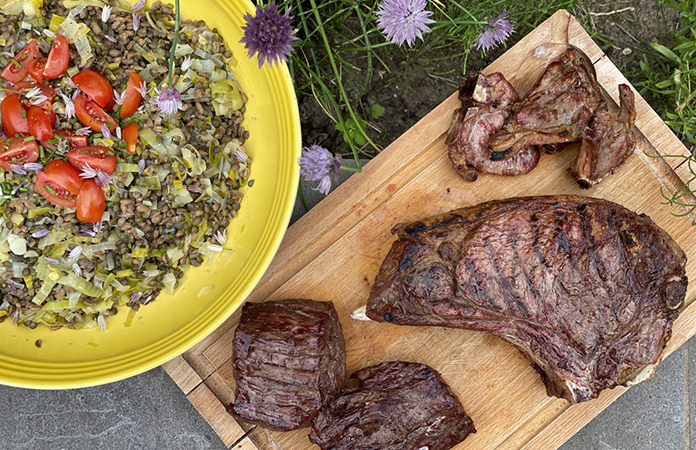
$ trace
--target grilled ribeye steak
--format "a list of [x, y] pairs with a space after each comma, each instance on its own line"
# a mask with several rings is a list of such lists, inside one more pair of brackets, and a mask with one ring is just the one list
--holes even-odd
[[495, 157], [488, 146], [489, 137], [502, 128], [505, 121], [511, 112], [513, 103], [520, 100], [511, 84], [499, 73], [494, 73], [488, 76], [482, 75], [471, 77], [459, 90], [459, 98], [463, 106], [454, 113], [446, 141], [449, 148], [449, 156], [457, 172], [468, 181], [476, 181], [479, 172], [504, 175], [520, 175], [528, 173], [538, 164], [540, 155], [538, 149], [531, 147], [526, 148], [509, 158]]
[[237, 386], [235, 403], [227, 408], [230, 414], [241, 420], [280, 430], [296, 429], [311, 420], [321, 407], [332, 400], [337, 395], [345, 380], [345, 350], [344, 339], [336, 310], [331, 302], [319, 302], [308, 300], [285, 300], [261, 303], [246, 303], [243, 307], [241, 318], [234, 335], [234, 375]]
[[628, 85], [620, 84], [619, 89], [621, 107], [619, 116], [615, 117], [605, 111], [599, 111], [594, 117], [590, 125], [585, 129], [581, 147], [577, 157], [568, 170], [576, 179], [581, 187], [587, 188], [599, 182], [607, 175], [615, 172], [634, 151], [636, 142], [635, 131], [635, 123], [636, 115], [634, 94]]
[[468, 435], [475, 432], [473, 423], [454, 394], [436, 371], [424, 364], [397, 361], [384, 363], [358, 371], [350, 377], [359, 380], [358, 386], [344, 388], [336, 399], [320, 411], [314, 419], [310, 439], [324, 450], [380, 449], [397, 450], [447, 450], [464, 440]]
[[578, 48], [570, 47], [557, 60], [549, 64], [536, 86], [519, 102], [513, 106], [510, 118], [506, 121], [501, 130], [490, 137], [488, 144], [492, 153], [510, 157], [520, 151], [531, 146], [552, 146], [558, 144], [579, 141], [591, 118], [599, 111], [606, 110], [606, 104], [591, 61]]
[[367, 316], [374, 320], [409, 325], [428, 325], [454, 327], [490, 332], [517, 347], [540, 373], [550, 395], [580, 402], [597, 397], [603, 389], [635, 383], [651, 377], [671, 333], [672, 323], [683, 307], [687, 283], [685, 272], [686, 256], [670, 236], [644, 215], [638, 215], [615, 203], [581, 196], [548, 196], [495, 201], [457, 210], [417, 222], [397, 225], [394, 230], [399, 235], [378, 272], [367, 303]]

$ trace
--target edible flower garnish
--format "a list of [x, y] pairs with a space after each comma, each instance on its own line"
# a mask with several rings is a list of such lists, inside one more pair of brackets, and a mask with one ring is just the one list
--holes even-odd
[[302, 155], [298, 161], [301, 169], [300, 174], [308, 181], [320, 181], [317, 190], [326, 196], [329, 192], [331, 187], [331, 179], [332, 171], [334, 180], [338, 183], [338, 173], [341, 166], [342, 157], [339, 155], [332, 156], [328, 150], [318, 145], [312, 145], [303, 149]]
[[65, 115], [68, 120], [76, 116], [76, 112], [75, 108], [74, 103], [71, 98], [58, 89], [57, 94], [61, 97], [65, 104]]
[[42, 229], [32, 233], [32, 237], [35, 238], [41, 238], [46, 236], [51, 233], [49, 229]]
[[509, 14], [507, 11], [504, 11], [496, 17], [488, 20], [480, 32], [477, 41], [473, 44], [477, 50], [482, 50], [486, 52], [504, 42], [514, 31], [514, 26], [508, 18]]
[[74, 247], [69, 254], [69, 259], [73, 260], [77, 260], [77, 258], [81, 255], [83, 250], [82, 246], [77, 245], [79, 246]]
[[97, 323], [100, 331], [105, 331], [107, 327], [106, 324], [104, 316], [100, 315], [97, 318]]
[[111, 133], [109, 129], [106, 125], [107, 124], [102, 123], [100, 127], [102, 136], [107, 139], [110, 139], [111, 137]]
[[106, 23], [111, 15], [112, 7], [108, 5], [105, 5], [102, 10], [101, 18], [102, 22]]
[[180, 21], [180, 13], [179, 0], [176, 0], [176, 10], [175, 23], [174, 38], [171, 49], [169, 60], [168, 87], [159, 92], [157, 100], [158, 109], [165, 114], [169, 115], [173, 115], [182, 108], [181, 96], [179, 92], [173, 85], [173, 80], [175, 51], [177, 46], [179, 33]]
[[289, 9], [284, 16], [279, 14], [275, 3], [271, 2], [264, 8], [261, 4], [257, 5], [254, 17], [248, 13], [244, 15], [245, 25], [242, 26], [243, 36], [240, 42], [245, 45], [248, 57], [258, 55], [259, 69], [266, 62], [272, 67], [286, 61], [293, 49], [290, 43], [298, 39], [293, 33], [291, 22], [293, 17], [289, 15]]
[[414, 44], [416, 37], [423, 40], [422, 33], [427, 33], [431, 31], [427, 24], [435, 23], [430, 17], [433, 13], [424, 9], [427, 5], [427, 0], [384, 0], [378, 9], [377, 14], [379, 18], [378, 25], [383, 31], [388, 40], [397, 45], [402, 45], [405, 41], [410, 47]]
[[75, 131], [75, 134], [80, 135], [85, 135], [87, 136], [91, 134], [91, 128], [89, 127], [84, 127]]
[[85, 164], [85, 166], [80, 175], [81, 178], [86, 179], [94, 178], [97, 184], [101, 187], [105, 186], [112, 183], [111, 177], [108, 173], [92, 168], [89, 164]]
[[218, 244], [223, 245], [227, 242], [226, 229], [221, 230], [223, 231], [217, 231], [214, 235], [218, 243]]
[[137, 12], [139, 11], [145, 6], [146, 2], [145, 0], [140, 0], [134, 4], [131, 8], [132, 13], [133, 12]]

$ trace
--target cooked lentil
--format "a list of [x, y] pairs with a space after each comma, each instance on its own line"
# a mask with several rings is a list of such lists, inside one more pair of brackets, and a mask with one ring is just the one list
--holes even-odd
[[[131, 156], [117, 138], [110, 142], [96, 133], [90, 137], [91, 145], [109, 145], [117, 152], [118, 164], [111, 183], [104, 189], [108, 207], [101, 225], [91, 227], [78, 221], [74, 210], [53, 205], [35, 192], [33, 171], [24, 176], [11, 172], [0, 173], [0, 216], [0, 313], [0, 322], [8, 318], [33, 330], [40, 322], [54, 329], [103, 326], [104, 318], [117, 313], [118, 307], [126, 305], [134, 311], [155, 299], [162, 289], [174, 289], [172, 281], [179, 285], [188, 267], [202, 265], [205, 257], [218, 258], [221, 252], [208, 249], [225, 241], [224, 231], [236, 216], [243, 196], [239, 189], [248, 181], [250, 160], [242, 148], [249, 134], [241, 125], [248, 96], [241, 93], [230, 68], [232, 54], [216, 30], [209, 30], [202, 21], [181, 21], [173, 84], [182, 92], [182, 110], [173, 118], [157, 112], [157, 91], [167, 86], [168, 58], [174, 35], [174, 11], [160, 2], [154, 3], [135, 30], [129, 4], [108, 0], [113, 9], [107, 23], [101, 21], [102, 7], [87, 6], [74, 16], [77, 23], [89, 26], [87, 36], [93, 56], [85, 61], [74, 45], [70, 45], [71, 70], [53, 84], [70, 95], [73, 91], [67, 82], [68, 75], [89, 67], [105, 74], [116, 91], [122, 92], [132, 70], [140, 73], [150, 90], [142, 108], [120, 126], [136, 120], [141, 131], [137, 153]], [[43, 32], [55, 15], [64, 18], [81, 8], [65, 9], [63, 1], [45, 0], [39, 18], [0, 14], [0, 44], [5, 43], [0, 62], [2, 67], [33, 38], [46, 53], [53, 39]], [[55, 284], [46, 298], [37, 303], [37, 295], [48, 281], [75, 275], [99, 289], [99, 295], [87, 295], [66, 284]], [[220, 78], [234, 82], [222, 93], [239, 95], [238, 106], [216, 105], [216, 83]], [[53, 105], [58, 117], [55, 129], [84, 127], [75, 119], [66, 119], [59, 96]], [[14, 254], [7, 243], [10, 236], [26, 239], [26, 253]], [[192, 68], [182, 75], [180, 68], [186, 55], [194, 60]], [[52, 232], [46, 237], [34, 238], [32, 234], [45, 228]], [[97, 0], [82, 2], [97, 6]]]

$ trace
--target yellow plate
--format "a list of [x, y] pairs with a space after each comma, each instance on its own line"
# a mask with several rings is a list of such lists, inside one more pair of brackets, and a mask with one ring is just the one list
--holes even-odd
[[[124, 325], [129, 309], [122, 307], [118, 314], [107, 319], [107, 330], [99, 333], [98, 329], [49, 331], [44, 325], [32, 330], [23, 326], [12, 326], [8, 319], [0, 325], [0, 383], [21, 387], [48, 389], [76, 388], [101, 384], [129, 377], [153, 368], [184, 352], [214, 330], [237, 309], [255, 286], [275, 254], [289, 221], [295, 199], [299, 175], [297, 162], [301, 149], [299, 116], [292, 82], [285, 66], [259, 69], [256, 58], [248, 59], [241, 43], [243, 15], [254, 10], [249, 0], [181, 0], [182, 18], [202, 20], [222, 34], [237, 60], [236, 77], [249, 98], [243, 126], [250, 132], [245, 148], [253, 161], [251, 166], [253, 187], [246, 188], [238, 217], [233, 220], [228, 231], [228, 247], [236, 253], [232, 261], [224, 267], [193, 268], [186, 273], [187, 281], [171, 296], [162, 293], [155, 302], [140, 309], [129, 328]], [[214, 290], [197, 298], [198, 290], [211, 284]], [[43, 341], [40, 349], [35, 344], [38, 338]]]

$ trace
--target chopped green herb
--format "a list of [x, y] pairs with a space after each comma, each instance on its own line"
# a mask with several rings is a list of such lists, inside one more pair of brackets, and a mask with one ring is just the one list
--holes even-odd
[[11, 61], [13, 64], [20, 68], [22, 68], [22, 65], [17, 61], [13, 58], [12, 57]]
[[56, 191], [51, 187], [47, 185], [46, 185], [42, 188], [45, 190], [46, 190], [55, 195], [56, 193]]
[[33, 136], [26, 136], [28, 137], [24, 137], [23, 142], [35, 141], [33, 140], [37, 139]]
[[[21, 114], [22, 118], [26, 118], [26, 111], [24, 110], [22, 110]], [[19, 137], [18, 135], [15, 136]]]

